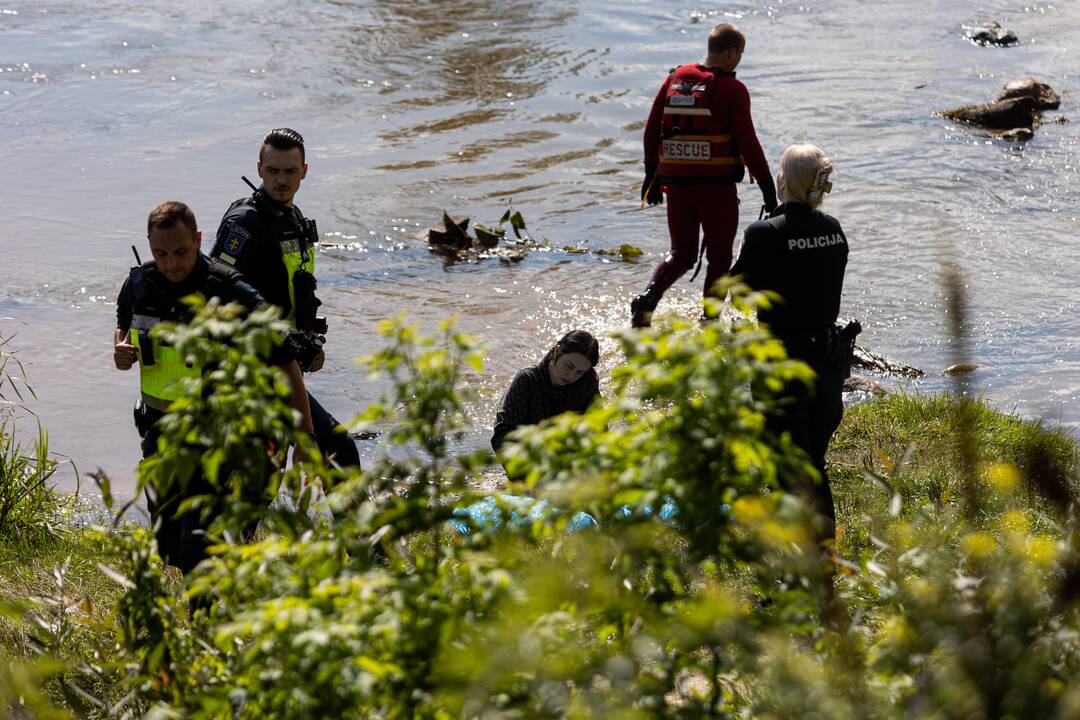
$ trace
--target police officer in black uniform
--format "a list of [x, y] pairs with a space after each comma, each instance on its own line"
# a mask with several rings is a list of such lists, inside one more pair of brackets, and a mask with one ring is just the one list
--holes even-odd
[[[200, 376], [201, 368], [189, 367], [176, 350], [151, 335], [151, 329], [163, 322], [189, 322], [193, 311], [181, 300], [194, 293], [220, 298], [224, 303], [237, 302], [251, 310], [265, 304], [260, 294], [235, 271], [211, 261], [200, 252], [201, 235], [190, 207], [174, 200], [157, 206], [148, 217], [148, 240], [153, 259], [132, 268], [117, 299], [117, 325], [114, 335], [114, 363], [118, 369], [128, 370], [137, 362], [140, 367], [141, 396], [134, 413], [144, 459], [155, 453], [160, 432], [157, 423], [173, 401], [183, 397], [185, 390], [181, 378]], [[177, 515], [178, 505], [187, 497], [208, 494], [213, 490], [203, 478], [197, 477], [184, 488], [151, 488], [155, 491], [148, 503], [161, 557], [187, 574], [206, 556], [204, 533], [210, 521], [195, 511]], [[292, 392], [291, 404], [302, 414], [301, 430], [312, 431], [302, 374], [292, 352], [284, 344], [275, 349], [270, 361], [281, 366], [290, 377]]]
[[751, 224], [746, 230], [740, 254], [731, 271], [753, 289], [775, 291], [781, 298], [773, 307], [759, 311], [758, 320], [783, 342], [789, 357], [804, 361], [817, 375], [812, 389], [801, 383], [792, 383], [781, 393], [776, 410], [767, 417], [769, 429], [778, 434], [788, 431], [794, 443], [807, 452], [821, 479], [814, 485], [804, 479], [788, 480], [788, 490], [809, 494], [821, 519], [819, 539], [826, 542], [835, 536], [835, 512], [825, 464], [827, 446], [843, 415], [842, 385], [847, 373], [853, 326], [840, 333], [836, 328], [848, 252], [847, 240], [838, 220], [817, 210], [831, 186], [829, 179], [833, 164], [818, 147], [806, 144], [788, 146], [781, 159], [777, 185], [781, 203], [767, 218]]
[[[257, 168], [263, 184], [254, 193], [233, 203], [222, 219], [211, 255], [242, 272], [268, 301], [282, 308], [285, 316], [296, 328], [287, 341], [295, 348], [302, 371], [315, 372], [323, 366], [326, 320], [315, 316], [320, 302], [315, 295], [315, 250], [318, 234], [315, 222], [305, 217], [292, 201], [308, 169], [302, 135], [290, 128], [278, 128], [268, 132], [262, 143]], [[316, 441], [321, 451], [336, 464], [344, 467], [360, 465], [357, 448], [345, 428], [308, 393]]]

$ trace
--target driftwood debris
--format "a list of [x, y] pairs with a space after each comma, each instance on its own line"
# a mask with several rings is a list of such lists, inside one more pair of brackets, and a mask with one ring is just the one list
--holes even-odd
[[434, 226], [428, 230], [428, 242], [433, 245], [450, 246], [459, 249], [472, 247], [472, 241], [467, 232], [470, 220], [467, 216], [450, 216], [444, 210], [442, 223]]
[[894, 362], [882, 356], [855, 345], [852, 366], [886, 375], [911, 378], [926, 376], [925, 372], [918, 368], [900, 363]]
[[[498, 226], [486, 226], [474, 223], [470, 234], [470, 218], [463, 215], [450, 216], [444, 209], [441, 223], [428, 229], [426, 235], [430, 250], [442, 256], [446, 263], [496, 257], [502, 262], [515, 263], [524, 259], [527, 249], [536, 247], [527, 231], [522, 213], [508, 209], [499, 222]], [[514, 233], [512, 242], [507, 242], [506, 223]], [[424, 232], [417, 236], [423, 238]]]

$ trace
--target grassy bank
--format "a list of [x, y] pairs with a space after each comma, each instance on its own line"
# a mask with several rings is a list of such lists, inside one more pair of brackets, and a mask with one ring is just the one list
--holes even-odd
[[[960, 502], [965, 492], [963, 444], [957, 434], [957, 406], [948, 395], [896, 394], [849, 409], [830, 446], [830, 474], [842, 537], [840, 547], [846, 555], [855, 555], [867, 546], [870, 519], [888, 515], [893, 503], [900, 503], [899, 515], [904, 516], [917, 512], [942, 512]], [[1010, 504], [1033, 511], [1035, 519], [1058, 516], [1057, 504], [1069, 501], [1080, 466], [1080, 453], [1074, 436], [1067, 430], [999, 411], [984, 403], [969, 400], [961, 405], [974, 441], [983, 489], [991, 496], [1008, 494]], [[992, 522], [995, 506], [984, 508], [984, 517], [973, 520]]]
[[[53, 624], [62, 618], [72, 625], [71, 635], [63, 638], [65, 653], [81, 657], [79, 647], [85, 639], [87, 649], [100, 647], [95, 641], [110, 637], [112, 633], [110, 622], [113, 607], [121, 592], [121, 587], [105, 576], [98, 567], [98, 563], [109, 563], [111, 558], [107, 547], [88, 529], [63, 533], [54, 540], [31, 547], [5, 545], [0, 551], [0, 603], [9, 609], [20, 608]], [[0, 618], [0, 652], [9, 657], [34, 658], [45, 644], [58, 640], [54, 631], [34, 622], [29, 623], [10, 615]]]
[[[890, 577], [873, 587], [863, 581], [871, 574], [857, 569], [840, 583], [847, 588], [852, 609], [862, 613], [859, 629], [816, 655], [793, 655], [785, 637], [806, 631], [798, 603], [757, 626], [747, 625], [740, 631], [758, 633], [746, 650], [762, 665], [731, 672], [731, 686], [716, 685], [722, 701], [698, 702], [692, 690], [672, 690], [663, 696], [672, 707], [720, 707], [727, 703], [755, 709], [751, 716], [768, 706], [775, 716], [798, 717], [804, 704], [823, 703], [835, 717], [855, 717], [848, 708], [859, 708], [849, 699], [869, 692], [877, 709], [862, 716], [898, 717], [902, 703], [894, 700], [916, 691], [938, 703], [934, 687], [912, 689], [912, 678], [926, 678], [916, 672], [919, 666], [902, 664], [903, 673], [890, 665], [894, 653], [908, 653], [912, 657], [940, 657], [950, 632], [970, 639], [998, 632], [1001, 623], [980, 627], [940, 613], [952, 613], [958, 601], [948, 593], [961, 591], [950, 588], [953, 565], [939, 575], [925, 574], [887, 558], [901, 552], [897, 529], [910, 521], [910, 527], [932, 527], [937, 522], [958, 527], [954, 536], [944, 532], [940, 556], [955, 563], [956, 549], [965, 543], [977, 548], [970, 539], [985, 527], [990, 535], [1003, 533], [999, 517], [1004, 509], [1013, 509], [1032, 521], [1026, 529], [1037, 539], [1039, 532], [1061, 541], [1061, 529], [1054, 530], [1062, 505], [1052, 495], [1065, 482], [1071, 493], [1078, 469], [1078, 445], [1068, 432], [997, 411], [980, 402], [954, 403], [946, 396], [894, 395], [849, 409], [832, 443], [830, 464], [839, 522], [840, 554]], [[89, 530], [77, 529], [37, 536], [30, 543], [13, 536], [0, 541], [0, 653], [10, 661], [6, 675], [0, 671], [0, 700], [26, 692], [12, 677], [18, 667], [33, 669], [43, 656], [62, 659], [78, 686], [98, 697], [118, 696], [107, 675], [98, 678], [99, 688], [85, 669], [119, 646], [117, 604], [124, 590], [98, 568], [101, 563], [121, 567], [124, 561], [112, 546]], [[386, 570], [367, 569], [366, 574], [353, 574], [339, 569], [330, 571], [333, 585], [308, 580], [312, 595], [294, 586], [282, 591], [315, 617], [324, 612], [327, 623], [338, 617], [318, 604], [319, 593], [356, 582], [357, 593], [364, 586], [359, 577], [382, 577]], [[965, 465], [969, 460], [957, 438], [958, 416], [963, 418], [975, 442], [978, 475], [987, 499], [976, 517], [965, 516], [960, 509], [967, 491]], [[703, 587], [701, 600], [690, 592], [682, 602], [714, 616], [715, 627], [743, 621], [730, 612], [726, 591]], [[41, 686], [53, 706], [78, 709], [75, 716], [106, 716], [79, 699], [55, 674]], [[998, 583], [1015, 591], [1032, 584], [1031, 565], [1013, 565], [1004, 557], [992, 571]], [[453, 585], [477, 570], [467, 563], [490, 563], [492, 557], [455, 546], [462, 566], [448, 572], [445, 582]], [[251, 570], [235, 557], [213, 571], [221, 588]], [[313, 543], [310, 565], [335, 568], [342, 560], [339, 550]], [[287, 559], [287, 545], [268, 554], [279, 559], [267, 566], [271, 575], [281, 572], [272, 565], [298, 563], [289, 573], [309, 564], [304, 558]], [[285, 622], [271, 591], [266, 600], [250, 618], [265, 612], [266, 622]], [[912, 578], [941, 590], [934, 603], [917, 608], [927, 589], [917, 584], [908, 596], [904, 584]], [[568, 568], [543, 554], [529, 558], [554, 565], [551, 591], [555, 596]], [[976, 660], [981, 668], [1020, 662], [990, 652]], [[150, 683], [150, 697], [168, 697], [170, 677], [159, 667], [158, 676], [165, 679], [163, 686]], [[568, 625], [557, 647], [572, 647], [585, 635]], [[366, 607], [353, 591], [343, 592], [335, 607]], [[1035, 624], [1048, 608], [1018, 598], [1016, 605], [1029, 608]], [[776, 680], [775, 689], [762, 690], [755, 701], [739, 696], [755, 682], [767, 689]], [[709, 687], [708, 671], [681, 675]], [[311, 640], [308, 634], [276, 638], [277, 642]], [[596, 578], [611, 574], [609, 562], [599, 563]], [[1023, 681], [1006, 678], [993, 681], [1008, 686], [1021, 686]], [[347, 622], [347, 627], [363, 628], [372, 618]], [[403, 665], [400, 670], [383, 669], [377, 672], [421, 672]], [[421, 666], [428, 662], [425, 650], [413, 659]], [[952, 668], [948, 680], [970, 677]], [[411, 591], [404, 585], [395, 592], [407, 600]], [[506, 651], [498, 644], [485, 646], [492, 654]], [[895, 595], [904, 601], [894, 600], [881, 609], [878, 603]], [[797, 680], [781, 680], [785, 673], [802, 673]], [[250, 677], [261, 677], [263, 658]], [[800, 664], [812, 657], [821, 667]], [[225, 656], [211, 653], [214, 662], [224, 662]], [[364, 658], [365, 667], [376, 668], [375, 661]], [[179, 616], [181, 636], [188, 622]], [[516, 626], [503, 634], [514, 635], [522, 630]], [[1043, 548], [1030, 538], [1026, 547]], [[536, 717], [562, 717], [558, 713], [540, 714]], [[717, 654], [713, 670], [724, 663]], [[855, 686], [870, 681], [872, 690]], [[174, 591], [180, 589], [175, 578], [170, 578]], [[832, 664], [845, 653], [843, 663]], [[625, 692], [641, 693], [640, 687]], [[633, 613], [649, 614], [640, 608]], [[188, 684], [191, 693], [198, 685]], [[596, 550], [604, 546], [583, 546]], [[242, 593], [233, 600], [242, 602]], [[895, 551], [882, 538], [896, 546]]]

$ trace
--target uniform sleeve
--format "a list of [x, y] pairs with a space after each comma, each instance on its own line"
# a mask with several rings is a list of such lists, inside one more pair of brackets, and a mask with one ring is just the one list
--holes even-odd
[[117, 325], [117, 329], [122, 332], [127, 332], [130, 328], [132, 323], [134, 311], [134, 303], [132, 295], [130, 275], [125, 280], [119, 293], [116, 305]]
[[218, 229], [214, 246], [210, 252], [210, 256], [241, 272], [253, 265], [253, 258], [257, 250], [258, 236], [259, 232], [257, 211], [253, 208], [242, 205], [226, 213]]
[[[229, 286], [228, 297], [222, 299], [228, 302], [237, 302], [246, 308], [249, 312], [254, 311], [267, 304], [262, 295], [241, 275], [236, 275]], [[282, 366], [297, 358], [297, 348], [283, 336], [273, 347], [268, 358], [269, 363], [276, 366]]]
[[663, 111], [670, 82], [673, 76], [669, 75], [660, 88], [655, 98], [647, 120], [643, 136], [644, 158], [646, 164], [658, 164], [662, 130]]
[[847, 238], [838, 220], [832, 216], [827, 216], [831, 222], [835, 225], [836, 232], [844, 239], [843, 248], [843, 253], [842, 270], [846, 272], [846, 268], [848, 261], [850, 250], [850, 246]]
[[507, 435], [515, 429], [524, 425], [534, 424], [536, 420], [530, 416], [531, 400], [535, 390], [528, 373], [523, 370], [518, 372], [502, 400], [500, 407], [497, 414], [491, 442], [492, 448], [497, 452], [503, 444]]
[[250, 312], [267, 303], [262, 296], [250, 283], [247, 279], [242, 276], [235, 277], [230, 286], [229, 293], [230, 297], [226, 301], [233, 302], [237, 302], [242, 305]]
[[745, 231], [744, 240], [738, 258], [730, 270], [730, 276], [741, 276], [744, 283], [753, 289], [758, 290], [767, 287], [767, 270], [769, 266], [766, 247], [767, 239], [763, 236], [769, 226], [767, 222], [760, 221], [750, 225]]
[[765, 178], [771, 178], [770, 170], [756, 134], [751, 114], [750, 94], [744, 85], [738, 81], [734, 81], [730, 84], [731, 92], [730, 100], [732, 132], [744, 161], [754, 179]]

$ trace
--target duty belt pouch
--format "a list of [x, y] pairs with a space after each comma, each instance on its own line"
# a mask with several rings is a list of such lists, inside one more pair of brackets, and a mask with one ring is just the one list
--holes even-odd
[[315, 297], [316, 281], [314, 275], [304, 269], [298, 269], [293, 276], [293, 285], [295, 293], [295, 306], [296, 328], [306, 331], [314, 328], [317, 308], [322, 303]]
[[155, 364], [153, 341], [149, 331], [132, 330], [132, 332], [138, 333], [139, 347], [140, 354], [139, 361], [144, 367], [149, 367]]
[[140, 398], [136, 403], [133, 409], [133, 417], [140, 439], [146, 436], [153, 424], [153, 419], [149, 416], [146, 406]]
[[314, 245], [319, 242], [319, 236], [315, 219], [305, 218], [304, 221], [305, 224], [304, 231], [305, 238], [309, 244]]

